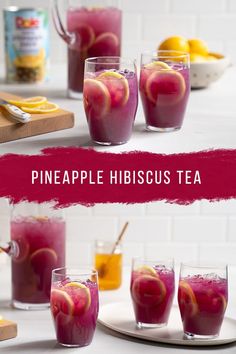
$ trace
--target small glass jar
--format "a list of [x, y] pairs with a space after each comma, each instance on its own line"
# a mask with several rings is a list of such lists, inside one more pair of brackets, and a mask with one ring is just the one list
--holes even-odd
[[99, 290], [112, 290], [117, 289], [120, 287], [122, 280], [122, 247], [119, 243], [116, 247], [113, 242], [97, 240], [95, 241], [94, 260], [94, 265], [98, 273], [99, 285]]

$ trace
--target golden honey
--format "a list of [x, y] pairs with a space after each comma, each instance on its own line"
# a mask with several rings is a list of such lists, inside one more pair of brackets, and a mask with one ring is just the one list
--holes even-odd
[[122, 280], [122, 255], [121, 250], [119, 245], [112, 254], [112, 243], [97, 241], [94, 258], [94, 263], [95, 267], [98, 272], [99, 286], [99, 290], [111, 290], [119, 288], [121, 284]]

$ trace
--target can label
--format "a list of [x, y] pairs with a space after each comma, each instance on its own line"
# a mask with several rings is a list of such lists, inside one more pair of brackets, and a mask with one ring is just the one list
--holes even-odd
[[23, 82], [28, 83], [42, 81], [47, 77], [49, 49], [49, 45], [48, 16], [48, 12], [43, 9], [14, 9], [9, 8], [4, 11], [5, 37], [5, 50], [6, 70], [7, 82]]

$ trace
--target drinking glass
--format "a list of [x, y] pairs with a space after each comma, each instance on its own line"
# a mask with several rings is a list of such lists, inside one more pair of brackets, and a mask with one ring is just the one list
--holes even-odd
[[95, 244], [94, 265], [98, 273], [99, 285], [99, 290], [111, 290], [119, 288], [121, 284], [122, 278], [122, 248], [120, 244], [114, 246], [114, 243], [107, 241], [96, 240]]
[[[76, 98], [82, 98], [84, 70], [84, 62], [86, 58], [101, 56], [119, 56], [121, 51], [122, 12], [118, 8], [118, 0], [63, 0], [65, 1], [54, 0], [53, 13], [54, 24], [58, 33], [68, 46], [68, 91], [69, 97]], [[59, 6], [62, 1], [67, 15], [66, 23], [66, 27], [64, 27], [62, 19], [59, 13]]]
[[86, 59], [85, 64], [84, 91], [83, 89], [84, 107], [91, 137], [95, 143], [103, 145], [109, 145], [124, 144], [130, 139], [137, 109], [138, 99], [138, 89], [136, 69], [136, 61], [119, 57], [97, 57]]
[[173, 260], [157, 261], [151, 261], [143, 259], [135, 258], [132, 263], [132, 268], [130, 289], [136, 321], [138, 328], [147, 328], [162, 327], [167, 325], [173, 300], [175, 289], [175, 281], [174, 264]]
[[178, 297], [179, 308], [182, 320], [185, 337], [189, 339], [210, 339], [218, 336], [220, 331], [228, 301], [228, 274], [227, 265], [206, 266], [191, 264], [181, 264]]
[[26, 202], [15, 205], [12, 209], [10, 225], [11, 241], [0, 244], [0, 248], [11, 256], [12, 299], [13, 306], [17, 308], [28, 310], [29, 309], [43, 309], [49, 307], [50, 297], [51, 277], [51, 273], [54, 268], [64, 266], [65, 264], [65, 222], [62, 211], [53, 209], [49, 204], [45, 204], [29, 203]]
[[141, 67], [139, 88], [145, 117], [147, 130], [162, 132], [168, 132], [180, 129], [182, 125], [190, 92], [189, 67], [189, 54], [184, 52], [159, 50], [157, 53], [144, 53], [141, 57]]
[[51, 300], [51, 311], [55, 328], [57, 340], [62, 346], [71, 347], [81, 347], [89, 345], [92, 341], [96, 326], [99, 306], [98, 290], [97, 271], [90, 269], [76, 269], [61, 268], [53, 270], [52, 275]]

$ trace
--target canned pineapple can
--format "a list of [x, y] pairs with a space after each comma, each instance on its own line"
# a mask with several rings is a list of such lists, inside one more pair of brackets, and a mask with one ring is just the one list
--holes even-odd
[[47, 78], [49, 61], [49, 41], [48, 18], [48, 13], [46, 9], [18, 8], [13, 6], [4, 9], [5, 48], [6, 76], [7, 82], [11, 83], [15, 82], [22, 83], [31, 83], [43, 81]]

